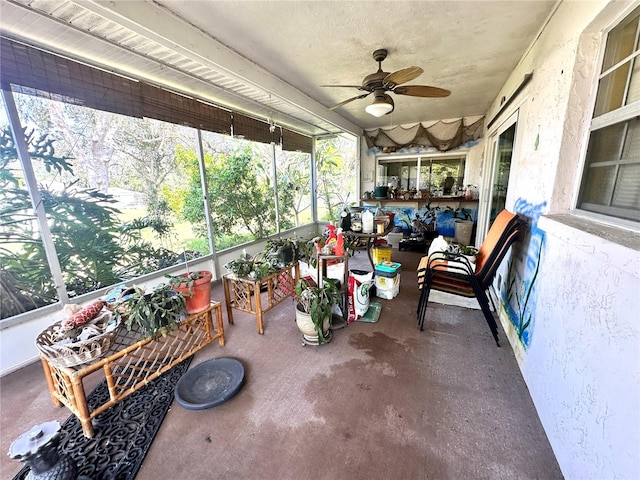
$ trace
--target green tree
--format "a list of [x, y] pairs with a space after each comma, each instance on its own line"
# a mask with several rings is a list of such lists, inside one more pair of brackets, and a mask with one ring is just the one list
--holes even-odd
[[16, 94], [15, 96], [22, 123], [42, 132], [47, 132], [48, 137], [56, 142], [56, 150], [68, 160], [73, 160], [73, 172], [80, 188], [92, 188], [105, 193], [110, 185], [110, 169], [116, 155], [114, 139], [121, 128], [125, 117], [102, 111], [33, 96]]
[[[213, 221], [214, 235], [217, 248], [221, 249], [251, 240], [263, 238], [276, 231], [275, 218], [275, 206], [270, 165], [271, 145], [245, 141], [238, 148], [238, 143], [228, 139], [210, 146], [204, 160], [207, 179], [208, 199]], [[278, 157], [277, 179], [280, 214], [280, 230], [289, 229], [299, 224], [298, 213], [309, 208], [308, 200], [304, 205], [305, 191], [308, 199], [309, 185], [309, 166], [300, 164], [302, 156], [293, 151]], [[206, 224], [204, 216], [203, 197], [198, 161], [195, 152], [180, 147], [176, 152], [177, 163], [185, 175], [184, 188], [175, 188], [167, 197], [172, 208], [180, 219], [190, 222], [194, 230], [205, 234]], [[228, 148], [235, 144], [235, 151]]]
[[324, 204], [326, 211], [321, 214], [321, 220], [338, 220], [342, 205], [347, 201], [348, 194], [356, 191], [356, 166], [355, 143], [341, 137], [332, 137], [316, 141], [316, 148], [317, 192], [318, 201]]
[[255, 240], [266, 237], [275, 224], [275, 208], [271, 186], [261, 178], [259, 171], [264, 169], [263, 164], [254, 161], [250, 148], [244, 148], [230, 156], [214, 158], [211, 172], [207, 172], [208, 179], [213, 180], [208, 182], [209, 194], [213, 219], [221, 233], [231, 234], [237, 229], [249, 231]]
[[[29, 194], [25, 188], [21, 170], [17, 159], [15, 143], [9, 128], [5, 125], [0, 136], [0, 306], [0, 318], [6, 318], [53, 302], [56, 298], [56, 293], [40, 236], [35, 224], [35, 219]], [[32, 131], [25, 135], [31, 157], [42, 164], [46, 170], [59, 172], [68, 171], [70, 167], [66, 160], [55, 156], [51, 139], [36, 138]]]
[[281, 224], [280, 226], [282, 230], [301, 225], [301, 215], [305, 210], [309, 210], [311, 206], [310, 203], [311, 178], [310, 173], [309, 155], [302, 155], [296, 152], [283, 152], [278, 158], [278, 168], [277, 173]]
[[118, 167], [119, 186], [145, 194], [148, 211], [151, 216], [162, 216], [168, 212], [163, 204], [163, 186], [169, 180], [178, 185], [182, 178], [182, 173], [178, 167], [176, 152], [176, 146], [182, 143], [180, 127], [175, 125], [148, 119], [143, 120], [127, 118], [115, 139], [116, 147], [122, 158], [119, 162]]
[[[41, 187], [40, 194], [67, 290], [71, 297], [113, 284], [182, 261], [181, 257], [173, 252], [154, 248], [150, 243], [142, 241], [141, 230], [150, 228], [161, 234], [167, 225], [145, 217], [125, 224], [120, 223], [112, 198], [94, 189], [81, 189], [74, 183], [64, 185], [59, 192]], [[6, 318], [56, 301], [56, 289], [49, 269], [44, 247], [36, 226], [29, 193], [24, 187], [14, 141], [9, 128], [3, 128], [0, 138], [0, 290], [1, 318]], [[52, 140], [45, 136], [38, 137], [32, 131], [25, 136], [32, 162], [41, 164], [46, 171], [74, 173], [68, 159], [56, 156]]]

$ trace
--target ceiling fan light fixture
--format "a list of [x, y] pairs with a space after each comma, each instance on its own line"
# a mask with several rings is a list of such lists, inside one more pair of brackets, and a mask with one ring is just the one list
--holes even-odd
[[371, 115], [376, 117], [380, 117], [387, 114], [392, 112], [394, 108], [394, 103], [392, 98], [389, 95], [386, 94], [382, 95], [376, 95], [373, 103], [365, 107], [365, 111]]

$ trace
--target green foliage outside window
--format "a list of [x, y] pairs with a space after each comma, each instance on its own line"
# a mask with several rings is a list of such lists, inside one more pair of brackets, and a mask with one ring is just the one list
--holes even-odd
[[[150, 229], [161, 235], [168, 228], [162, 220], [145, 217], [123, 223], [118, 218], [118, 210], [112, 207], [112, 197], [92, 189], [77, 188], [73, 182], [58, 192], [41, 187], [40, 193], [48, 223], [68, 294], [73, 297], [178, 263], [181, 259], [179, 255], [166, 249], [154, 247], [151, 243], [143, 240], [141, 233], [144, 229]], [[18, 164], [15, 145], [9, 129], [5, 127], [0, 136], [0, 284], [1, 319], [57, 301], [55, 284], [50, 272], [43, 244], [38, 233], [29, 195], [24, 185]], [[56, 156], [53, 144], [46, 136], [39, 137], [29, 132], [26, 138], [32, 162], [42, 164], [47, 171], [74, 172], [67, 158]]]

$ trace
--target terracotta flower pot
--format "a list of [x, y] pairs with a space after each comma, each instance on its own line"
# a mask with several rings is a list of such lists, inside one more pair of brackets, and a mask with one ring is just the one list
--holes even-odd
[[[185, 308], [188, 314], [193, 314], [199, 312], [208, 308], [211, 302], [211, 288], [212, 272], [203, 270], [199, 279], [183, 283], [173, 287], [177, 291], [181, 293], [185, 296], [186, 304]], [[185, 273], [180, 276], [186, 277], [189, 274]]]

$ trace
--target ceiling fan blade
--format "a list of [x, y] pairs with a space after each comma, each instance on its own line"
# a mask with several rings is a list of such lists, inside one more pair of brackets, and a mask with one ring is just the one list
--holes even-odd
[[364, 98], [370, 94], [370, 92], [363, 94], [350, 98], [335, 105], [329, 108], [329, 110], [334, 110], [344, 105], [356, 100]]
[[423, 69], [419, 67], [412, 66], [391, 73], [384, 78], [383, 82], [383, 86], [392, 88], [397, 85], [410, 81], [418, 77], [423, 73]]
[[448, 90], [436, 87], [427, 86], [419, 85], [411, 85], [409, 86], [399, 86], [392, 90], [395, 94], [403, 95], [423, 97], [446, 97], [452, 93]]
[[320, 85], [320, 87], [325, 87], [340, 88], [344, 87], [345, 88], [359, 88], [363, 85]]

